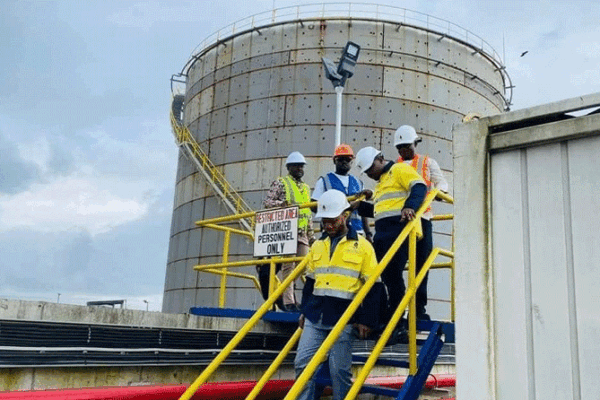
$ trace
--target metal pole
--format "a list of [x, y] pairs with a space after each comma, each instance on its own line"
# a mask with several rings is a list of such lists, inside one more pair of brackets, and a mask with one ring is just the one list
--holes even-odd
[[343, 86], [335, 86], [336, 96], [336, 127], [335, 146], [337, 147], [341, 142], [341, 136], [342, 102], [342, 95], [344, 88]]

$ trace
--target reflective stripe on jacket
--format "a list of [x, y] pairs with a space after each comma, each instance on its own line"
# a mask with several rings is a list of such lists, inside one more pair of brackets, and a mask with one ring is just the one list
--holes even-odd
[[[300, 182], [300, 187], [290, 175], [278, 178], [283, 183], [285, 190], [286, 201], [293, 205], [300, 205], [310, 202], [310, 188], [306, 183]], [[298, 230], [306, 230], [308, 227], [308, 222], [311, 216], [311, 210], [308, 208], [301, 208], [299, 211]]]
[[313, 245], [308, 256], [307, 275], [315, 281], [313, 295], [334, 297], [340, 299], [351, 300], [376, 268], [377, 264], [375, 253], [371, 244], [363, 236], [357, 236], [356, 240], [345, 237], [340, 240], [331, 256], [331, 241], [329, 237], [316, 241]]
[[[426, 155], [424, 156], [417, 154], [416, 153], [414, 157], [409, 163], [403, 160], [401, 156], [398, 158], [397, 162], [401, 163], [406, 163], [416, 170], [416, 171], [423, 179], [427, 187], [427, 192], [429, 192], [434, 186], [430, 176], [429, 160], [429, 156]], [[424, 212], [427, 213], [432, 211], [431, 204]]]
[[412, 188], [415, 184], [424, 183], [423, 179], [419, 175], [413, 168], [406, 164], [402, 163], [396, 163], [387, 171], [381, 175], [373, 195], [374, 211], [373, 213], [375, 221], [385, 218], [395, 216], [400, 216], [406, 200], [409, 196]]

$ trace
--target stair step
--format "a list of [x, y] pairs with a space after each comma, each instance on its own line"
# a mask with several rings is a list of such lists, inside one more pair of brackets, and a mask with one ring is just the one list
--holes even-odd
[[[408, 368], [410, 364], [406, 361], [395, 360], [391, 359], [379, 358], [376, 362], [377, 365], [386, 366], [390, 366], [404, 368]], [[364, 356], [361, 356], [353, 355], [352, 359], [356, 362], [363, 363], [367, 361], [368, 357]]]
[[399, 395], [399, 390], [397, 389], [393, 389], [381, 386], [365, 384], [361, 389], [361, 393], [366, 393], [386, 396], [395, 398]]

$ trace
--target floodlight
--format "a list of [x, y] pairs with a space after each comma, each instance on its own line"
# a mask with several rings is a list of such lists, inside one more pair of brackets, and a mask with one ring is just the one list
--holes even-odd
[[352, 77], [360, 51], [360, 46], [352, 42], [348, 42], [345, 47], [338, 66], [337, 72], [341, 75], [345, 77], [345, 79]]

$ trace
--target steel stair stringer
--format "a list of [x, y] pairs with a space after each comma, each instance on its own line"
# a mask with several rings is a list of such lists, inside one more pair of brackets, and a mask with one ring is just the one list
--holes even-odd
[[[374, 385], [364, 385], [361, 390], [361, 393], [367, 393], [395, 398], [397, 400], [417, 400], [435, 363], [444, 343], [442, 336], [453, 336], [453, 324], [435, 321], [427, 322], [430, 327], [430, 331], [428, 336], [422, 346], [417, 359], [418, 365], [417, 373], [414, 375], [409, 375], [400, 390], [396, 389]], [[331, 379], [327, 362], [326, 360], [316, 373], [316, 383], [323, 387], [331, 385]], [[401, 368], [408, 368], [408, 362], [404, 361], [392, 360], [384, 358], [379, 358], [376, 365], [395, 366]], [[353, 356], [353, 361], [358, 362], [362, 362], [366, 361], [366, 357], [362, 356]]]
[[[247, 213], [253, 211], [250, 207], [243, 199], [233, 188], [226, 179], [224, 175], [212, 162], [188, 129], [183, 123], [181, 117], [184, 101], [184, 95], [175, 95], [172, 100], [171, 113], [170, 118], [173, 131], [177, 144], [186, 156], [196, 167], [200, 173], [229, 210], [233, 214]], [[253, 232], [252, 223], [252, 219], [240, 219], [239, 222], [246, 231]]]

